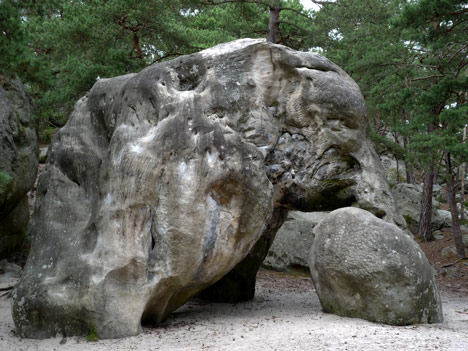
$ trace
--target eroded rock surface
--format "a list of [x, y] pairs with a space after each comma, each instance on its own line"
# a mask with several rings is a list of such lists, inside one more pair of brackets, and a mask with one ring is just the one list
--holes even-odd
[[364, 210], [356, 208], [342, 208], [332, 212], [314, 229], [315, 237], [310, 253], [310, 268], [315, 287], [324, 311], [348, 317], [360, 318], [381, 323], [396, 325], [404, 325], [422, 323], [441, 323], [443, 318], [440, 297], [437, 289], [433, 271], [424, 254], [415, 241], [395, 225], [384, 221]]
[[28, 227], [29, 219], [29, 211], [27, 194], [36, 179], [38, 160], [38, 143], [36, 122], [33, 115], [33, 107], [30, 97], [21, 82], [17, 79], [5, 79], [0, 86], [0, 258], [6, 257], [21, 246]]
[[276, 234], [276, 237], [263, 263], [263, 265], [269, 268], [280, 271], [307, 271], [309, 264], [309, 256], [314, 237], [313, 230], [316, 225], [327, 216], [329, 212], [307, 212], [290, 211], [284, 223]]
[[[357, 84], [338, 67], [320, 55], [298, 52], [260, 40], [245, 39], [218, 46], [198, 53], [148, 67], [139, 73], [98, 81], [88, 95], [78, 101], [68, 123], [55, 137], [49, 150], [48, 163], [40, 178], [34, 220], [32, 249], [14, 302], [13, 313], [18, 332], [25, 337], [43, 338], [57, 334], [83, 334], [95, 329], [101, 339], [137, 335], [141, 330], [141, 323], [157, 323], [190, 298], [216, 282], [212, 289], [202, 293], [210, 298], [236, 300], [253, 297], [256, 272], [288, 210], [313, 211], [353, 205], [362, 207], [389, 221], [405, 223], [395, 212], [393, 200], [378, 159], [369, 142], [364, 102]], [[236, 289], [226, 297], [226, 286]]]

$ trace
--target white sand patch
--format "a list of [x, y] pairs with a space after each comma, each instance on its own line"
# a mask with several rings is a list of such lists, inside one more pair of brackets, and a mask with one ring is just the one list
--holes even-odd
[[442, 293], [445, 322], [441, 324], [396, 327], [373, 323], [358, 319], [343, 318], [322, 312], [317, 295], [313, 290], [311, 280], [307, 278], [287, 276], [261, 271], [259, 275], [256, 298], [249, 302], [234, 304], [214, 304], [197, 301], [191, 301], [172, 314], [164, 324], [157, 328], [145, 328], [144, 333], [138, 336], [124, 339], [87, 342], [84, 337], [58, 338], [43, 340], [20, 339], [15, 333], [10, 311], [11, 298], [0, 297], [0, 350], [35, 350], [39, 351], [60, 350], [87, 350], [106, 351], [131, 350], [315, 350], [468, 350], [468, 313], [468, 298], [464, 295], [446, 292]]

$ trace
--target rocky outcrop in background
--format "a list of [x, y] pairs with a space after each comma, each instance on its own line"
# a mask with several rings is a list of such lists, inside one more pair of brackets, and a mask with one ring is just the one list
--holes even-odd
[[307, 271], [309, 264], [309, 256], [314, 237], [313, 230], [316, 225], [327, 216], [329, 212], [306, 212], [290, 211], [284, 223], [277, 233], [274, 241], [263, 263], [263, 265], [269, 268], [280, 271]]
[[38, 147], [37, 126], [33, 114], [33, 106], [29, 95], [19, 79], [4, 79], [0, 85], [0, 218], [0, 258], [7, 257], [21, 246], [27, 230], [29, 221], [29, 211], [27, 193], [34, 183], [37, 174], [38, 156]]
[[406, 181], [406, 170], [404, 162], [397, 162], [394, 158], [389, 155], [385, 154], [381, 154], [379, 157], [383, 167], [386, 172], [386, 177], [389, 184], [392, 188], [397, 184]]
[[336, 65], [320, 55], [295, 51], [260, 40], [245, 39], [221, 45], [198, 53], [148, 67], [139, 73], [98, 81], [87, 95], [78, 101], [67, 125], [57, 133], [49, 149], [47, 165], [39, 180], [31, 252], [15, 296], [13, 315], [20, 336], [42, 338], [60, 333], [64, 335], [85, 334], [94, 329], [101, 339], [139, 334], [142, 323], [156, 324], [193, 296], [202, 292], [205, 297], [232, 301], [253, 297], [256, 273], [288, 211], [324, 211], [351, 205], [363, 208], [386, 220], [404, 225], [404, 219], [398, 215], [382, 168], [368, 138], [368, 126], [364, 101], [356, 83]]
[[[405, 219], [411, 232], [416, 235], [417, 235], [420, 218], [422, 195], [423, 190], [421, 184], [414, 185], [416, 184], [398, 183], [392, 189], [392, 191], [395, 201], [400, 213]], [[441, 210], [437, 208], [439, 204], [436, 200], [433, 199], [432, 204], [432, 227], [433, 231], [438, 230], [444, 227], [451, 227], [451, 215], [449, 211]]]
[[395, 225], [381, 220], [366, 211], [355, 208], [342, 208], [332, 212], [314, 229], [315, 237], [310, 253], [310, 268], [315, 287], [324, 311], [348, 317], [361, 318], [381, 323], [401, 325], [442, 322], [443, 317], [439, 293], [437, 289], [433, 271], [424, 254], [415, 241]]

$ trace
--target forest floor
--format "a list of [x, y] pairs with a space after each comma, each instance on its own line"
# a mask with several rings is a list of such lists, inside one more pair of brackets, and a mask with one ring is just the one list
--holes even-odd
[[[140, 335], [123, 339], [90, 341], [85, 337], [60, 337], [43, 340], [22, 339], [16, 333], [11, 315], [11, 297], [9, 292], [0, 294], [0, 351], [44, 351], [89, 350], [93, 351], [150, 350], [316, 350], [468, 350], [468, 263], [457, 259], [454, 255], [442, 255], [442, 248], [454, 244], [450, 230], [442, 230], [444, 238], [428, 243], [419, 243], [435, 270], [442, 299], [444, 319], [443, 323], [428, 325], [417, 325], [400, 327], [341, 317], [323, 312], [311, 279], [306, 275], [292, 275], [264, 270], [260, 271], [257, 278], [256, 295], [252, 301], [237, 304], [209, 303], [194, 299], [175, 311], [163, 324], [156, 328], [145, 328]], [[0, 275], [0, 288], [11, 283]]]
[[[468, 260], [459, 260], [454, 253], [450, 253], [444, 256], [442, 252], [445, 247], [455, 245], [452, 233], [450, 228], [442, 228], [443, 239], [439, 239], [431, 242], [419, 242], [419, 244], [431, 264], [435, 269], [437, 273], [437, 279], [438, 285], [441, 290], [451, 291], [457, 293], [464, 294], [468, 301]], [[468, 234], [468, 232], [462, 232], [462, 236]], [[467, 255], [468, 253], [468, 249], [465, 248]]]

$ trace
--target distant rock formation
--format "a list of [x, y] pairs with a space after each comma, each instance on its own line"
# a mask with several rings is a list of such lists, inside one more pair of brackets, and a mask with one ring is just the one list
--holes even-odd
[[55, 136], [49, 151], [47, 165], [40, 178], [34, 220], [32, 249], [15, 298], [13, 316], [20, 336], [42, 338], [58, 334], [71, 335], [96, 331], [100, 338], [113, 338], [139, 334], [142, 323], [157, 323], [200, 291], [206, 298], [235, 301], [253, 297], [256, 273], [288, 211], [323, 211], [351, 205], [366, 209], [383, 219], [404, 225], [404, 219], [396, 213], [393, 199], [381, 166], [369, 140], [364, 100], [356, 83], [336, 65], [318, 54], [299, 52], [261, 40], [244, 39], [221, 45], [198, 53], [148, 67], [139, 73], [97, 81], [90, 93], [78, 101], [67, 125]]
[[[416, 184], [398, 183], [391, 189], [395, 200], [395, 202], [400, 214], [404, 217], [408, 225], [409, 230], [415, 235], [417, 235], [420, 219], [422, 195], [423, 189], [422, 184], [414, 185]], [[446, 227], [451, 227], [451, 216], [449, 212], [436, 209], [439, 203], [433, 199], [432, 204], [432, 227], [433, 231]]]
[[263, 265], [269, 268], [280, 271], [307, 271], [309, 266], [309, 258], [310, 248], [312, 245], [314, 237], [313, 230], [316, 225], [328, 215], [329, 211], [319, 212], [307, 212], [290, 211], [283, 225], [278, 231], [276, 235], [275, 240], [269, 250], [268, 254], [263, 263]]
[[30, 97], [19, 79], [5, 79], [0, 86], [0, 259], [8, 256], [21, 246], [29, 224], [29, 211], [27, 193], [33, 185], [37, 174], [38, 156], [38, 147], [37, 126], [33, 114], [33, 107]]
[[442, 322], [443, 318], [440, 298], [432, 269], [424, 254], [415, 241], [395, 225], [384, 221], [361, 209], [355, 208], [343, 208], [331, 212], [314, 230], [315, 237], [310, 254], [310, 268], [315, 287], [324, 311], [347, 317], [353, 317], [393, 325], [405, 325], [423, 323], [435, 323]]

